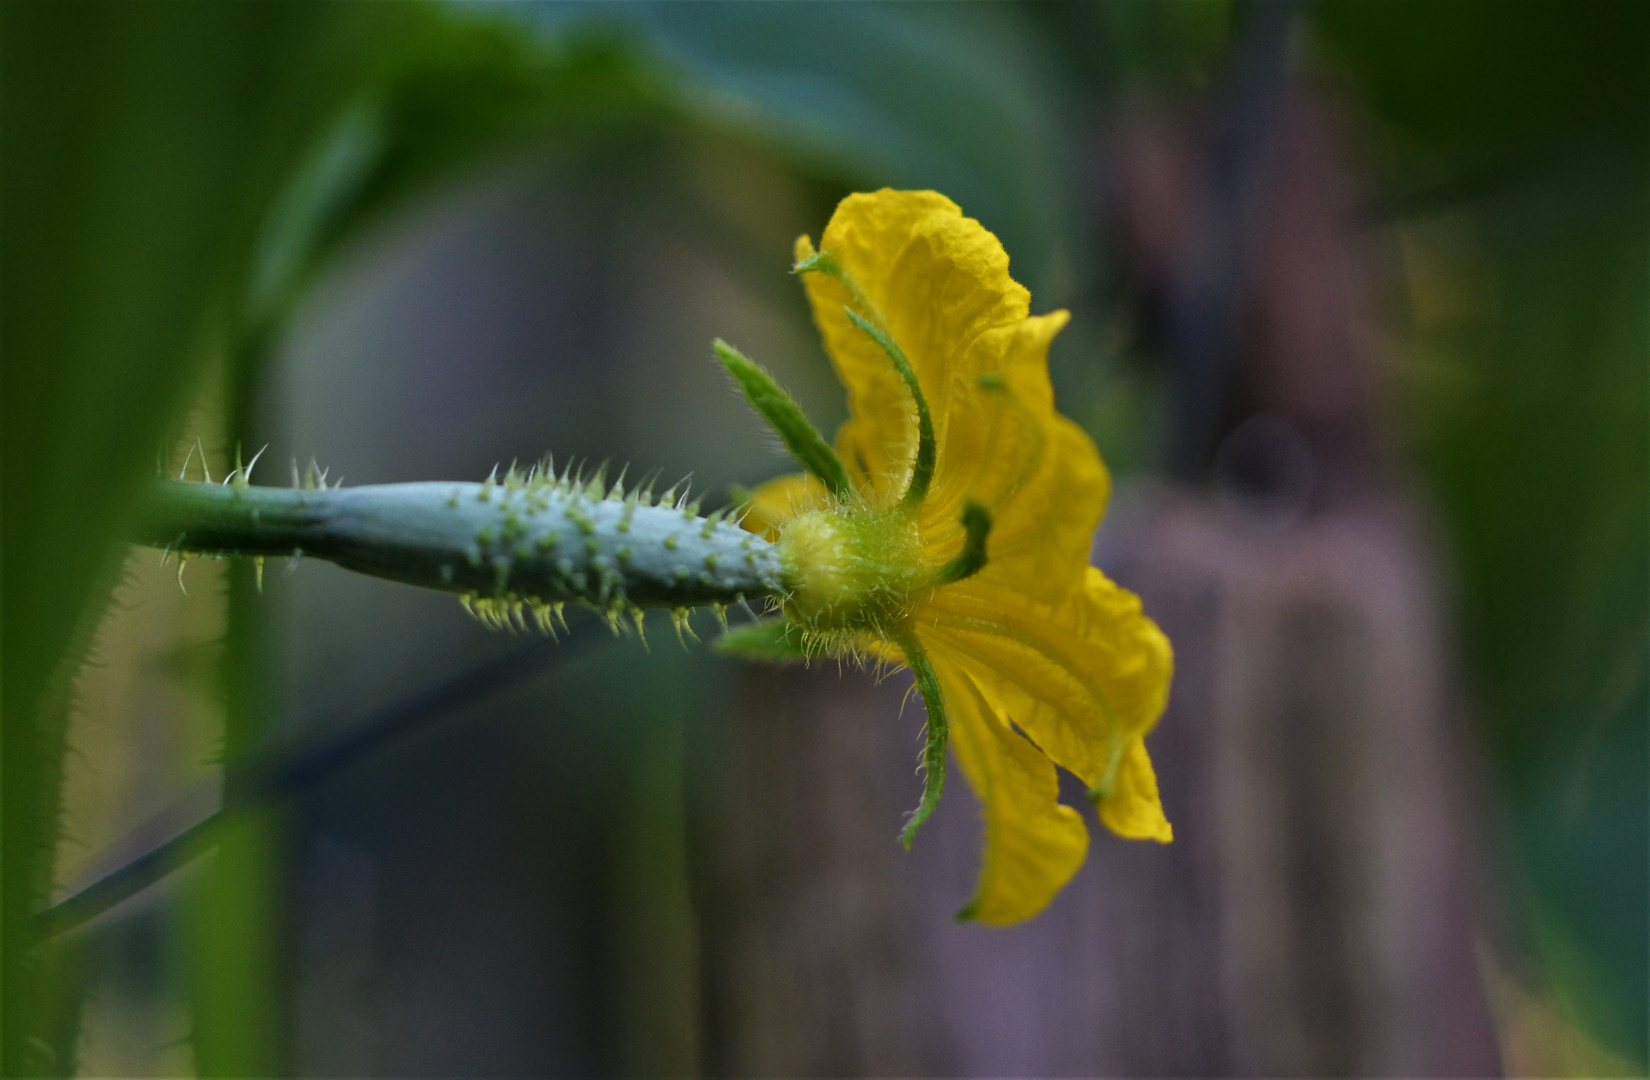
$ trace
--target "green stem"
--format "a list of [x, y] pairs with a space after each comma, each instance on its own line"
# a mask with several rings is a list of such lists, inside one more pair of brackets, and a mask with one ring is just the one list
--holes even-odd
[[729, 604], [774, 594], [780, 589], [779, 563], [772, 545], [715, 514], [708, 517], [636, 494], [625, 497], [615, 488], [605, 496], [593, 485], [513, 478], [503, 483], [428, 482], [327, 489], [281, 488], [157, 481], [150, 491], [149, 512], [136, 540], [176, 552], [317, 556], [354, 571], [413, 585], [484, 598], [550, 604], [573, 600], [612, 610]]

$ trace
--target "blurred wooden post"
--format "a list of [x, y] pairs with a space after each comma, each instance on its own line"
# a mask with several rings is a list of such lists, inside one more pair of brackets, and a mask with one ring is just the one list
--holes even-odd
[[1453, 736], [1455, 710], [1430, 572], [1406, 514], [1397, 505], [1369, 505], [1279, 533], [1185, 492], [1165, 491], [1142, 501], [1113, 534], [1104, 561], [1137, 590], [1177, 645], [1178, 673], [1171, 709], [1151, 742], [1177, 839], [1170, 847], [1127, 844], [1097, 832], [1088, 865], [1047, 914], [1007, 932], [952, 924], [946, 914], [966, 897], [978, 852], [978, 812], [961, 784], [908, 857], [890, 841], [913, 791], [914, 717], [897, 718], [901, 684], [877, 688], [861, 673], [751, 670], [715, 789], [720, 809], [699, 838], [711, 851], [700, 892], [711, 1073], [749, 1074], [1488, 1075], [1499, 1071], [1496, 1042], [1475, 963], [1469, 769]]
[[[1201, 913], [1204, 940], [1212, 944], [1200, 1003], [1174, 1010], [1197, 1031], [1221, 1034], [1202, 1062], [1158, 1057], [1167, 1046], [1111, 1062], [1122, 1071], [1316, 1075], [1484, 1075], [1498, 1072], [1497, 1050], [1474, 955], [1471, 771], [1456, 738], [1458, 717], [1425, 550], [1402, 506], [1376, 503], [1326, 515], [1281, 533], [1211, 502], [1171, 492], [1154, 499], [1118, 534], [1107, 559], [1139, 592], [1176, 643], [1182, 673], [1157, 754], [1166, 790], [1178, 793], [1186, 811], [1175, 820], [1186, 859], [1215, 908]], [[1136, 982], [1161, 994], [1156, 964], [1118, 966], [1121, 999]], [[1151, 1029], [1154, 1018], [1142, 1014], [1126, 1027]]]

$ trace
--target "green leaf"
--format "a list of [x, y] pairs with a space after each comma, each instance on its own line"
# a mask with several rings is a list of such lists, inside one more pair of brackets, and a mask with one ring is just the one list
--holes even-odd
[[364, 99], [344, 108], [306, 156], [292, 180], [272, 206], [259, 237], [248, 288], [246, 317], [255, 323], [271, 320], [295, 297], [303, 272], [308, 270], [329, 229], [348, 211], [384, 155], [389, 137], [387, 116], [380, 100]]
[[1061, 171], [1071, 150], [1061, 125], [1053, 59], [1031, 21], [1014, 7], [942, 4], [600, 4], [504, 5], [504, 11], [535, 21], [553, 35], [585, 25], [623, 28], [676, 77], [676, 96], [684, 108], [719, 128], [744, 133], [788, 157], [802, 171], [853, 191], [889, 186], [942, 190], [999, 236], [1014, 257], [1015, 275], [1037, 295], [1053, 286], [1068, 288], [1077, 206]]
[[[1650, 7], [1620, 3], [1460, 0], [1442, 5], [1322, 4], [1312, 9], [1319, 30], [1388, 132], [1394, 188], [1413, 193], [1401, 201], [1407, 249], [1425, 272], [1413, 277], [1423, 313], [1402, 374], [1411, 436], [1450, 549], [1486, 739], [1515, 829], [1518, 875], [1547, 977], [1567, 1009], [1592, 1036], [1642, 1069], [1648, 1057], [1650, 834], [1645, 813], [1650, 742], [1645, 646], [1650, 595], [1644, 555], [1650, 547], [1650, 427], [1645, 297], [1650, 286], [1650, 143], [1650, 66], [1644, 63]], [[1425, 303], [1462, 296], [1471, 303]]]
[[73, 1028], [46, 1015], [55, 969], [20, 937], [50, 888], [68, 699], [77, 660], [119, 566], [119, 540], [138, 483], [152, 475], [156, 452], [210, 346], [228, 338], [229, 283], [244, 281], [258, 220], [319, 122], [334, 111], [371, 35], [356, 34], [362, 23], [391, 16], [348, 6], [45, 4], [6, 8], [0, 71], [7, 173], [0, 213], [7, 226], [0, 264], [6, 307], [2, 419], [4, 656], [0, 744], [3, 775], [0, 999], [5, 1003], [0, 1069], [8, 1074], [71, 1067]]
[[418, 5], [395, 5], [381, 21], [394, 22], [394, 30], [382, 32], [382, 53], [358, 70], [353, 96], [315, 133], [264, 220], [244, 302], [245, 318], [263, 330], [286, 315], [318, 272], [355, 236], [407, 202], [487, 160], [524, 146], [565, 155], [595, 150], [645, 134], [665, 114], [660, 95], [628, 46], [609, 35], [584, 34], [551, 41], [525, 31], [518, 21], [475, 12]]

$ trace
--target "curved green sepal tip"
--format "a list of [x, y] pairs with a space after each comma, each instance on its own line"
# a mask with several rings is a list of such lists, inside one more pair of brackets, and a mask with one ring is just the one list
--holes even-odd
[[845, 468], [833, 449], [810, 423], [795, 400], [763, 369], [726, 342], [718, 339], [712, 343], [716, 356], [751, 405], [775, 431], [788, 451], [804, 469], [816, 476], [834, 497], [843, 497], [850, 492], [850, 481]]
[[784, 662], [807, 659], [811, 654], [806, 650], [800, 629], [783, 618], [776, 617], [759, 621], [735, 628], [717, 638], [713, 646], [718, 652], [750, 659], [772, 662]]
[[833, 258], [823, 251], [817, 251], [795, 263], [792, 268], [792, 274], [802, 274], [812, 272], [821, 272], [833, 277], [841, 277], [841, 271], [839, 266]]
[[990, 510], [982, 504], [973, 500], [967, 500], [961, 518], [965, 533], [964, 545], [959, 554], [938, 570], [937, 579], [940, 584], [948, 584], [963, 580], [976, 574], [987, 565], [986, 541], [992, 526], [992, 516]]
[[848, 294], [850, 306], [878, 326], [883, 325], [883, 320], [859, 284], [832, 255], [825, 251], [819, 250], [795, 263], [792, 270], [793, 274], [819, 273], [838, 282]]
[[966, 922], [974, 920], [977, 914], [979, 907], [979, 901], [976, 899], [972, 899], [962, 907], [955, 913], [954, 918], [957, 922]]

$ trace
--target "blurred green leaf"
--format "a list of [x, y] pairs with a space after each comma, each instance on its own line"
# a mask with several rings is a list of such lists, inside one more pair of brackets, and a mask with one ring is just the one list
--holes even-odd
[[[656, 112], [656, 98], [620, 45], [587, 37], [554, 44], [499, 19], [431, 5], [29, 5], [5, 9], [4, 137], [9, 169], [5, 186], [4, 676], [5, 1071], [69, 1069], [72, 1027], [39, 1015], [51, 964], [26, 949], [22, 927], [49, 887], [69, 685], [113, 574], [135, 483], [149, 475], [194, 376], [212, 352], [228, 356], [230, 435], [248, 437], [258, 369], [305, 286], [347, 239], [401, 200], [518, 144], [581, 146], [627, 139]], [[265, 831], [220, 844], [206, 898], [196, 909], [202, 949], [197, 1003], [229, 991], [241, 1004], [197, 1016], [198, 1062], [206, 1071], [277, 1072], [279, 904], [252, 918], [243, 900], [266, 886], [280, 846]], [[255, 701], [256, 635], [240, 600], [230, 663], [227, 757], [253, 747], [264, 734]]]
[[[350, 228], [422, 181], [467, 162], [544, 117], [576, 114], [598, 131], [638, 98], [612, 50], [576, 50], [565, 60], [513, 29], [418, 5], [28, 5], [7, 5], [3, 32], [4, 244], [4, 389], [3, 740], [3, 1072], [71, 1069], [72, 1029], [43, 1015], [52, 966], [24, 940], [26, 921], [49, 889], [67, 707], [74, 670], [113, 576], [135, 484], [150, 475], [193, 377], [213, 350], [255, 365], [303, 284]], [[267, 1015], [247, 1001], [207, 1022], [202, 1067], [210, 1071], [271, 1071]], [[272, 976], [255, 953], [270, 927], [244, 919], [210, 950], [217, 978], [265, 984]], [[225, 856], [225, 892], [202, 918], [230, 911], [267, 866], [236, 874]], [[232, 373], [234, 413], [244, 415], [252, 373]]]
[[1645, 552], [1650, 549], [1650, 393], [1645, 302], [1650, 284], [1650, 8], [1640, 4], [1452, 1], [1433, 5], [1326, 3], [1316, 8], [1318, 28], [1394, 132], [1394, 186], [1408, 190], [1412, 230], [1444, 229], [1446, 254], [1418, 286], [1441, 294], [1440, 315], [1422, 316], [1417, 347], [1435, 377], [1409, 387], [1420, 459], [1452, 546], [1488, 739], [1510, 804], [1538, 945], [1557, 992], [1595, 1037], [1641, 1066], [1646, 1062], [1650, 833], [1647, 829], [1646, 641], [1650, 628]]
[[67, 703], [76, 663], [117, 566], [117, 543], [136, 482], [152, 474], [162, 435], [217, 329], [209, 317], [245, 264], [258, 209], [269, 197], [306, 128], [334, 104], [335, 71], [322, 67], [316, 42], [359, 43], [361, 12], [340, 7], [8, 4], [0, 37], [5, 173], [0, 278], [4, 280], [3, 471], [3, 770], [3, 1068], [8, 1074], [73, 1067], [63, 1027], [41, 1014], [52, 972], [24, 938], [27, 914], [44, 901], [51, 871]]
[[650, 131], [664, 113], [663, 96], [625, 43], [607, 34], [574, 34], [553, 40], [529, 34], [519, 23], [499, 18], [488, 8], [401, 7], [394, 41], [358, 71], [352, 98], [315, 137], [264, 222], [245, 310], [251, 329], [262, 330], [289, 311], [311, 279], [350, 239], [420, 194], [512, 152], [577, 154], [624, 142]]
[[380, 162], [388, 141], [387, 120], [377, 100], [363, 99], [346, 106], [300, 166], [298, 171], [272, 206], [260, 232], [252, 266], [245, 315], [256, 324], [277, 318], [285, 305], [297, 292], [303, 271], [309, 268], [330, 229], [349, 209]]
[[553, 37], [590, 27], [610, 28], [637, 40], [675, 75], [675, 96], [691, 113], [711, 123], [741, 131], [784, 152], [805, 171], [830, 178], [849, 190], [890, 186], [941, 190], [999, 235], [1013, 256], [1016, 277], [1055, 303], [1071, 291], [1075, 211], [1064, 173], [1070, 151], [1063, 143], [1057, 94], [1046, 73], [1051, 59], [1029, 24], [1014, 9], [987, 5], [794, 3], [779, 5], [711, 2], [695, 4], [565, 4], [505, 5], [504, 11], [532, 19]]
[[1575, 125], [1613, 116], [1628, 120], [1640, 111], [1645, 84], [1646, 42], [1650, 40], [1650, 7], [1622, 0], [1557, 3], [1550, 0], [1439, 0], [1425, 5], [1346, 2], [1317, 3], [1314, 22], [1338, 55], [1350, 62], [1378, 114], [1414, 140], [1412, 147], [1463, 153], [1491, 152], [1525, 140], [1561, 134]]

